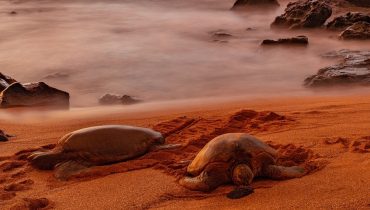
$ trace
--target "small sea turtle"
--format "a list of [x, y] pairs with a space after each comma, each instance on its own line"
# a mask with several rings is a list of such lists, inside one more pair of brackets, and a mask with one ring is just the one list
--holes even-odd
[[238, 198], [253, 192], [253, 189], [246, 190], [251, 183], [254, 177], [260, 176], [275, 179], [285, 179], [301, 177], [305, 174], [304, 169], [297, 166], [287, 167], [275, 165], [277, 156], [277, 151], [271, 147], [254, 137], [243, 133], [229, 133], [217, 137], [206, 144], [187, 168], [188, 176], [180, 180], [181, 185], [191, 190], [202, 191], [211, 191], [223, 184], [232, 182], [239, 187], [237, 190], [244, 189], [244, 195], [234, 191], [227, 195], [231, 198]]
[[39, 151], [32, 153], [29, 157], [31, 163], [34, 167], [45, 170], [50, 170], [56, 168], [55, 176], [60, 179], [65, 179], [72, 175], [82, 171], [92, 166], [108, 164], [128, 160], [142, 155], [155, 147], [169, 148], [169, 145], [156, 146], [165, 142], [164, 138], [161, 133], [155, 131], [147, 128], [119, 125], [105, 125], [86, 128], [71, 132], [62, 137], [58, 142], [55, 148], [50, 151]]

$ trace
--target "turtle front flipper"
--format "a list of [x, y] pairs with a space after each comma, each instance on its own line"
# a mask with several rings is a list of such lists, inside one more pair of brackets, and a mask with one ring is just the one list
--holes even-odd
[[91, 165], [91, 164], [88, 163], [84, 161], [80, 161], [70, 160], [56, 165], [55, 173], [54, 173], [56, 178], [62, 180], [67, 180], [71, 177], [75, 175], [79, 174], [88, 170]]
[[263, 174], [261, 175], [269, 177], [273, 179], [281, 180], [286, 179], [298, 178], [304, 176], [306, 173], [304, 168], [297, 166], [288, 167], [273, 165], [269, 165], [263, 169]]
[[210, 163], [198, 176], [194, 177], [186, 177], [180, 180], [180, 185], [181, 185], [191, 190], [197, 191], [201, 191], [206, 192], [211, 191], [215, 189], [219, 186], [227, 183], [231, 181], [230, 177], [228, 175], [228, 167], [229, 167], [227, 163]]
[[60, 152], [55, 151], [41, 152], [37, 151], [28, 156], [28, 158], [33, 166], [39, 169], [44, 170], [52, 170], [56, 164], [57, 164], [65, 160], [64, 154]]

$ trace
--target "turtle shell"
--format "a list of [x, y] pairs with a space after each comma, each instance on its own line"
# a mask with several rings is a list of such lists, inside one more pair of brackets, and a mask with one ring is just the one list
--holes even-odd
[[203, 170], [209, 163], [218, 162], [236, 162], [245, 160], [249, 160], [255, 165], [267, 160], [256, 161], [256, 159], [267, 158], [274, 162], [274, 158], [276, 157], [277, 151], [265, 143], [258, 139], [250, 135], [243, 133], [230, 133], [228, 134], [224, 134], [217, 137], [208, 142], [204, 147], [197, 155], [190, 165], [188, 166], [187, 171], [190, 175], [196, 176], [200, 174]]
[[74, 131], [66, 135], [59, 140], [56, 149], [64, 153], [77, 153], [82, 155], [90, 161], [109, 162], [120, 161], [142, 155], [147, 152], [150, 147], [157, 143], [164, 143], [164, 139], [160, 133], [150, 129], [130, 126], [116, 125], [107, 125], [105, 126], [98, 126], [86, 128]]

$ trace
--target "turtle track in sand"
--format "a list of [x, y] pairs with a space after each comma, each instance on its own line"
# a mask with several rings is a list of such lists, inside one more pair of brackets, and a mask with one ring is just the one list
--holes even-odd
[[324, 142], [325, 144], [330, 145], [335, 145], [339, 144], [346, 150], [350, 152], [359, 153], [370, 153], [370, 136], [365, 136], [360, 138], [352, 140], [348, 138], [338, 137], [339, 138], [325, 139]]
[[[8, 202], [15, 203], [11, 201], [17, 197], [15, 204], [9, 209], [19, 210], [20, 209], [46, 209], [51, 208], [51, 202], [46, 198], [30, 198], [20, 195], [23, 191], [27, 191], [31, 190], [35, 182], [29, 177], [29, 172], [34, 170], [28, 163], [26, 158], [31, 152], [41, 149], [39, 148], [23, 150], [10, 157], [0, 157], [0, 206]], [[40, 147], [44, 149], [49, 148], [53, 148], [53, 145]]]

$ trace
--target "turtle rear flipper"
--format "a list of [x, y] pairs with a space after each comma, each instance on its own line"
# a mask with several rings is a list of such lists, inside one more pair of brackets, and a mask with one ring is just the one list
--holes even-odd
[[88, 170], [91, 165], [86, 162], [70, 160], [56, 165], [55, 173], [55, 177], [58, 179], [63, 180], [67, 180], [72, 176], [79, 174]]
[[186, 177], [181, 180], [180, 181], [180, 185], [181, 185], [191, 190], [197, 191], [201, 191], [206, 192], [214, 190], [214, 189], [223, 184], [225, 184], [231, 181], [230, 177], [227, 174], [228, 164], [224, 163], [213, 163], [211, 164], [210, 164], [205, 168], [201, 174], [195, 177]]
[[239, 199], [243, 197], [248, 196], [250, 194], [254, 193], [254, 189], [250, 186], [238, 186], [236, 187], [235, 187], [232, 191], [227, 194], [227, 197], [231, 199]]
[[298, 178], [304, 176], [306, 173], [304, 168], [297, 166], [287, 167], [274, 165], [270, 165], [266, 167], [263, 172], [263, 175], [269, 177], [273, 179], [281, 180], [286, 179]]

